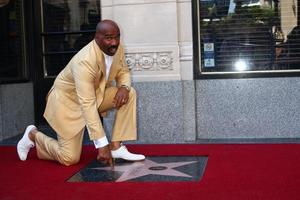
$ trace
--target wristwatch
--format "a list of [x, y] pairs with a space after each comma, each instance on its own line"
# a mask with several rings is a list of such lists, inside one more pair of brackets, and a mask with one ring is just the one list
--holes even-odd
[[130, 91], [130, 87], [126, 85], [121, 85], [122, 88], [125, 88], [129, 93]]

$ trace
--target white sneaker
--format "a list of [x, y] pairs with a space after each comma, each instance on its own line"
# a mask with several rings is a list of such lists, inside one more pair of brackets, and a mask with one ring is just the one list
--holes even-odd
[[145, 159], [145, 156], [140, 154], [136, 154], [130, 153], [124, 145], [120, 145], [122, 146], [118, 149], [117, 150], [113, 150], [111, 151], [112, 155], [113, 158], [118, 159], [118, 158], [123, 159], [129, 161], [140, 161]]
[[30, 149], [30, 148], [34, 147], [34, 142], [29, 139], [29, 134], [32, 129], [37, 128], [33, 125], [28, 125], [26, 129], [23, 136], [19, 142], [18, 141], [17, 148], [17, 152], [20, 159], [20, 160], [25, 161], [27, 158], [28, 153]]

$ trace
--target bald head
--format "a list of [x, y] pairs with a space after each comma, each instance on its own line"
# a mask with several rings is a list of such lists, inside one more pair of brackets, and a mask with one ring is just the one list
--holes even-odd
[[113, 56], [116, 52], [118, 48], [120, 40], [120, 31], [118, 26], [114, 21], [110, 20], [103, 20], [98, 23], [96, 29], [95, 40], [98, 45], [103, 52], [108, 55]]
[[117, 24], [113, 21], [111, 20], [102, 20], [104, 21], [100, 21], [97, 25], [96, 28], [96, 32], [102, 32], [102, 33], [106, 31], [111, 29], [115, 29], [119, 30], [119, 28]]

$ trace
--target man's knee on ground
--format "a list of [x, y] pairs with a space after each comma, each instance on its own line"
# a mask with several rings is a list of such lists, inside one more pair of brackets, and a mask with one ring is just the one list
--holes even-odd
[[80, 161], [80, 156], [74, 155], [64, 155], [64, 157], [63, 155], [59, 161], [60, 163], [66, 166], [68, 166], [76, 164]]

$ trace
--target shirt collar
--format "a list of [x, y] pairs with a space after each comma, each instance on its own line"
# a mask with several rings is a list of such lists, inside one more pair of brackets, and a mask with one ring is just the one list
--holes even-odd
[[103, 54], [106, 60], [107, 59], [110, 59], [114, 56], [110, 56], [106, 54], [103, 52]]

